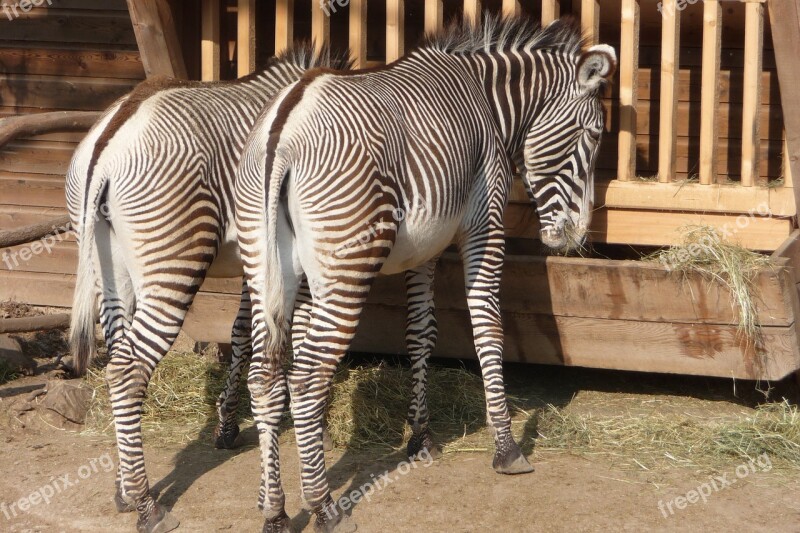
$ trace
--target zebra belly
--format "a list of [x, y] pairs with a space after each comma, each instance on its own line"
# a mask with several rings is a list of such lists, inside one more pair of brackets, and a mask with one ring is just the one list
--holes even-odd
[[401, 225], [391, 252], [381, 268], [381, 274], [393, 274], [402, 272], [421, 265], [440, 254], [453, 240], [460, 225], [462, 217], [453, 217], [448, 219], [407, 221]]

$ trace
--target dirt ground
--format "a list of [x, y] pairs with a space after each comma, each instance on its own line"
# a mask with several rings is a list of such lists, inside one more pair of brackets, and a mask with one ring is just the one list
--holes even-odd
[[[401, 453], [347, 452], [337, 450], [326, 455], [331, 482], [336, 499], [375, 479], [380, 480], [373, 490], [352, 509], [352, 516], [361, 532], [423, 531], [428, 532], [510, 531], [701, 531], [715, 529], [800, 532], [800, 479], [792, 473], [764, 471], [757, 464], [740, 479], [735, 462], [715, 473], [733, 483], [728, 487], [712, 487], [710, 472], [690, 469], [636, 470], [613, 465], [605, 457], [587, 458], [561, 452], [533, 451], [535, 473], [510, 478], [493, 473], [490, 452], [451, 453], [427, 466], [407, 467]], [[113, 505], [115, 448], [112, 439], [52, 428], [43, 419], [24, 428], [5, 423], [0, 438], [0, 532], [102, 532], [135, 530], [135, 514], [116, 514]], [[262, 521], [255, 504], [259, 473], [256, 431], [251, 427], [243, 431], [244, 445], [236, 451], [214, 450], [206, 437], [183, 445], [146, 446], [148, 473], [160, 500], [182, 521], [179, 531], [260, 531]], [[287, 510], [297, 531], [312, 531], [311, 519], [300, 505], [298, 462], [291, 431], [282, 436], [283, 479], [287, 497]], [[35, 378], [23, 378], [0, 387], [0, 410], [7, 410], [12, 401], [30, 392]], [[678, 500], [706, 483], [707, 497], [694, 503]], [[20, 510], [21, 497], [28, 503], [28, 509]], [[48, 495], [48, 503], [31, 494]], [[381, 475], [387, 470], [391, 482]]]

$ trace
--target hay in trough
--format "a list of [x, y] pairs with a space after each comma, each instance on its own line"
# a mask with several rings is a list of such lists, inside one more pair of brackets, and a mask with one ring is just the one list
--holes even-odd
[[771, 264], [769, 257], [752, 251], [724, 239], [715, 227], [704, 225], [690, 225], [679, 229], [684, 234], [681, 244], [645, 256], [644, 260], [658, 262], [676, 272], [683, 273], [696, 272], [727, 287], [732, 297], [731, 305], [739, 318], [737, 329], [739, 335], [753, 345], [758, 345], [760, 330], [757, 309], [757, 296], [753, 281], [758, 272]]

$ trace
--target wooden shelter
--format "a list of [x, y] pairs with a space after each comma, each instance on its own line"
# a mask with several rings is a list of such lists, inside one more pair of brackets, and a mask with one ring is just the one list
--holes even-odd
[[[506, 217], [510, 255], [504, 276], [503, 302], [508, 360], [634, 370], [775, 379], [800, 369], [798, 280], [800, 276], [800, 246], [797, 216], [800, 194], [791, 177], [800, 175], [800, 0], [486, 0], [443, 1], [439, 0], [53, 0], [23, 11], [15, 0], [0, 0], [0, 117], [10, 117], [0, 123], [0, 231], [65, 215], [64, 176], [73, 149], [96, 114], [146, 76], [163, 75], [212, 80], [246, 75], [297, 38], [351, 48], [357, 67], [391, 62], [416, 44], [424, 33], [455, 17], [479, 17], [482, 12], [527, 13], [546, 23], [566, 13], [579, 18], [589, 41], [609, 43], [619, 51], [618, 76], [606, 99], [608, 119], [598, 164], [592, 239], [616, 258], [632, 247], [663, 247], [681, 242], [681, 228], [694, 223], [714, 226], [745, 247], [771, 254], [776, 265], [755, 277], [762, 339], [754, 345], [736, 336], [737, 315], [727, 288], [693, 275], [677, 276], [662, 266], [632, 260], [544, 257], [534, 254], [538, 222], [520, 183], [516, 184]], [[61, 307], [70, 306], [77, 250], [72, 237], [60, 238], [45, 253], [31, 253], [29, 244], [3, 250], [0, 265], [0, 298]], [[358, 350], [402, 354], [405, 305], [401, 279], [381, 278], [374, 289], [355, 345]], [[465, 357], [473, 353], [460, 267], [455, 256], [443, 258], [436, 286], [440, 336], [437, 355]], [[196, 340], [226, 342], [238, 299], [239, 279], [207, 280], [184, 326]], [[68, 113], [33, 118], [31, 114], [56, 111]]]

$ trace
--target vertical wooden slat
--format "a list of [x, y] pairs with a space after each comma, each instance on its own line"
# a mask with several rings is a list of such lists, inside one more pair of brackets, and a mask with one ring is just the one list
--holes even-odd
[[431, 33], [435, 32], [443, 27], [443, 4], [442, 0], [425, 0], [425, 33]]
[[744, 72], [742, 142], [742, 153], [741, 186], [753, 186], [759, 174], [760, 122], [761, 82], [763, 47], [763, 7], [761, 3], [746, 3], [744, 65]]
[[542, 0], [542, 10], [541, 21], [542, 25], [546, 25], [552, 22], [560, 17], [560, 0]]
[[181, 50], [180, 44], [169, 4], [166, 0], [127, 0], [128, 7], [144, 69], [147, 76], [165, 76], [186, 79], [187, 73]]
[[255, 27], [255, 0], [238, 0], [237, 21], [237, 74], [239, 78], [255, 71], [255, 46], [256, 42]]
[[275, 53], [277, 54], [289, 47], [292, 43], [294, 38], [293, 34], [294, 22], [294, 0], [276, 0], [276, 7], [275, 38]]
[[677, 87], [679, 71], [679, 58], [680, 14], [676, 7], [676, 0], [663, 0], [662, 15], [662, 44], [660, 73], [661, 77], [660, 100], [659, 151], [658, 178], [660, 182], [673, 182], [676, 172], [677, 116]]
[[639, 0], [622, 0], [621, 11], [620, 81], [619, 94], [620, 116], [618, 158], [618, 180], [623, 181], [628, 181], [635, 178], [636, 148], [637, 100], [639, 48], [640, 10]]
[[473, 22], [480, 22], [481, 4], [480, 0], [464, 0], [463, 7], [463, 14], [465, 20], [469, 20]]
[[404, 17], [404, 0], [387, 0], [386, 7], [386, 62], [387, 64], [396, 60], [404, 54], [404, 30], [405, 26]]
[[330, 12], [326, 12], [327, 8], [327, 2], [324, 5], [317, 0], [311, 0], [311, 36], [317, 50], [318, 50], [328, 42], [330, 38]]
[[522, 12], [519, 0], [503, 0], [502, 7], [502, 11], [503, 15], [508, 17], [518, 15]]
[[220, 0], [203, 0], [201, 8], [201, 32], [202, 36], [201, 53], [201, 81], [215, 81], [220, 79]]
[[782, 185], [785, 187], [793, 187], [793, 182], [787, 141], [785, 131], [784, 129], [783, 147], [782, 152], [782, 163], [784, 184]]
[[700, 133], [699, 176], [700, 183], [707, 185], [716, 182], [717, 174], [716, 170], [718, 135], [719, 82], [721, 46], [722, 16], [720, 3], [716, 0], [707, 0], [704, 4], [703, 27], [701, 102]]
[[581, 26], [584, 36], [588, 38], [588, 43], [591, 45], [599, 43], [599, 0], [582, 0], [581, 5]]
[[354, 68], [365, 68], [367, 59], [367, 42], [366, 38], [367, 32], [367, 0], [351, 0], [349, 8], [349, 45], [354, 61]]

